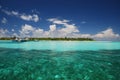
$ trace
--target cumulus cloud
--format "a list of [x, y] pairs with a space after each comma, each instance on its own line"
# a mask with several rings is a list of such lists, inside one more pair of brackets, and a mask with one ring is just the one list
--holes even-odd
[[4, 16], [3, 19], [2, 18], [1, 23], [6, 24], [7, 22], [7, 20]]
[[[22, 37], [65, 37], [80, 38], [92, 38], [96, 40], [120, 40], [120, 35], [115, 33], [112, 28], [109, 28], [105, 30], [92, 35], [93, 34], [81, 34], [79, 30], [75, 24], [70, 24], [70, 21], [65, 19], [61, 20], [60, 20], [56, 18], [52, 18], [47, 20], [53, 24], [49, 25], [49, 30], [45, 31], [47, 30], [42, 29], [39, 27], [37, 27], [37, 28], [31, 25], [27, 24], [22, 25], [20, 31], [19, 29], [19, 33], [12, 33], [12, 35], [14, 35]], [[10, 35], [8, 34], [9, 32], [8, 30], [0, 29], [0, 37], [6, 37]], [[13, 29], [10, 31], [15, 32], [17, 32]], [[15, 14], [13, 15], [18, 15], [18, 14], [13, 12]]]
[[[12, 36], [13, 37], [20, 37], [17, 33], [13, 33]], [[11, 37], [11, 36], [10, 35], [10, 37]]]
[[31, 15], [27, 15], [23, 14], [19, 17], [22, 19], [27, 21], [31, 21], [38, 22], [39, 20], [39, 19], [38, 15], [35, 14]]
[[18, 32], [20, 32], [20, 36], [26, 37], [30, 37], [31, 36], [30, 32], [31, 34], [33, 30], [34, 32], [34, 28], [30, 25], [27, 24], [23, 25], [22, 26], [22, 27], [20, 31]]
[[91, 38], [92, 35], [90, 34], [80, 34], [80, 37], [85, 38]]
[[43, 31], [44, 33], [43, 29], [38, 28], [40, 29], [35, 29], [32, 34], [33, 34], [32, 37], [45, 37], [42, 35], [44, 35]]
[[50, 30], [51, 31], [55, 31], [56, 29], [56, 25], [54, 24], [49, 26]]
[[15, 16], [23, 20], [30, 21], [38, 22], [39, 20], [39, 16], [36, 14], [30, 15], [29, 13], [28, 15], [24, 13], [20, 13], [16, 11], [9, 11], [2, 9], [2, 13], [3, 12], [8, 15], [13, 16]]
[[80, 31], [76, 28], [78, 27], [74, 25], [76, 24], [69, 24], [70, 20], [65, 20], [67, 19], [60, 20], [56, 18], [52, 18], [48, 19], [49, 22], [53, 22], [51, 23], [55, 25], [60, 25], [61, 27], [61, 28], [56, 30], [56, 33], [59, 33], [55, 35], [62, 37], [66, 37], [71, 34], [71, 35]]
[[77, 33], [79, 32], [75, 30], [77, 29], [74, 30], [74, 25], [67, 25], [69, 24], [65, 25], [70, 27], [67, 27], [57, 28], [57, 25], [55, 24], [53, 24], [49, 26], [49, 30], [48, 31], [44, 31], [46, 30], [40, 28], [36, 28], [31, 25], [26, 24], [22, 26], [20, 31], [18, 32], [20, 32], [20, 36], [25, 37], [70, 37], [79, 38], [77, 37], [88, 38], [92, 36], [89, 34], [83, 34]]
[[33, 27], [33, 26], [26, 24], [24, 25], [22, 25], [22, 27], [20, 31], [18, 32], [20, 32], [20, 36], [23, 37], [40, 37], [42, 35], [43, 29]]
[[[25, 24], [26, 25], [22, 25], [20, 30], [19, 31], [18, 35], [17, 33], [13, 33], [12, 35], [22, 37], [65, 37], [80, 38], [92, 38], [96, 40], [120, 40], [120, 35], [115, 33], [114, 32], [112, 28], [109, 28], [103, 31], [99, 32], [98, 33], [93, 35], [89, 34], [82, 34], [79, 32], [80, 33], [76, 32], [78, 33], [73, 32], [67, 33], [69, 32], [65, 32], [66, 30], [64, 32], [64, 28], [59, 29], [58, 27], [57, 29], [57, 25], [54, 24], [49, 26], [49, 30], [47, 31], [43, 30], [45, 29], [37, 28], [31, 25]], [[9, 33], [9, 31], [8, 30], [0, 29], [0, 37], [6, 37], [10, 36]], [[14, 31], [14, 29], [11, 30]], [[63, 31], [61, 31], [62, 29]]]
[[73, 24], [66, 24], [68, 23], [64, 24], [65, 28], [62, 28], [59, 30], [60, 32], [69, 33], [79, 32], [80, 31], [76, 28], [78, 27]]
[[9, 37], [9, 31], [6, 29], [0, 29], [0, 38], [3, 37]]
[[109, 40], [113, 39], [120, 38], [120, 35], [113, 32], [112, 28], [109, 28], [105, 30], [98, 33], [92, 36], [94, 37], [92, 38], [104, 40], [104, 39], [107, 40], [105, 39]]
[[69, 36], [73, 34], [74, 33], [78, 32], [78, 31], [75, 26], [76, 25], [73, 25], [65, 24], [66, 27], [63, 27], [59, 29], [59, 27], [58, 29], [56, 24], [53, 24], [49, 26], [49, 30], [47, 31], [44, 30], [40, 28], [36, 28], [30, 25], [26, 24], [22, 26], [20, 31], [18, 32], [20, 32], [20, 36], [22, 36], [26, 37], [24, 36], [29, 37], [67, 37], [69, 34]]
[[[114, 32], [112, 29], [113, 28], [109, 28], [103, 31], [99, 32], [98, 33], [93, 35], [91, 34], [81, 34], [79, 30], [78, 31], [77, 26], [74, 25], [76, 24], [71, 24], [67, 23], [70, 21], [68, 20], [60, 20], [53, 18], [55, 19], [50, 19], [50, 23], [51, 22], [53, 23], [49, 26], [49, 30], [48, 31], [44, 31], [46, 30], [40, 28], [36, 28], [30, 25], [26, 24], [23, 26], [22, 25], [21, 33], [23, 36], [23, 33], [27, 35], [30, 35], [32, 37], [68, 37], [79, 38], [77, 37], [84, 38], [92, 38], [96, 40], [109, 40], [120, 39], [120, 35], [115, 33]], [[62, 26], [58, 28], [57, 25], [61, 25]]]

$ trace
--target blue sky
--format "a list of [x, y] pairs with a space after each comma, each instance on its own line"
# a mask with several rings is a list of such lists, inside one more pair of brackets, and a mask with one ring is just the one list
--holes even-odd
[[13, 0], [0, 0], [0, 35], [1, 37], [5, 36], [9, 36], [14, 35], [18, 36], [37, 37], [66, 37], [64, 36], [71, 37], [90, 37], [101, 40], [105, 39], [106, 40], [119, 40], [120, 34], [120, 8], [120, 1], [118, 0], [19, 0], [21, 1]]

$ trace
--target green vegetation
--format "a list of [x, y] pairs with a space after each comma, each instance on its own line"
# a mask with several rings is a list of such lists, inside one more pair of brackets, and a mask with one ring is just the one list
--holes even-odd
[[0, 38], [0, 40], [11, 40], [11, 38], [7, 37], [4, 37]]
[[[68, 38], [64, 37], [66, 38], [29, 38], [30, 41], [34, 41], [37, 40], [35, 41], [42, 40], [53, 40], [57, 41], [61, 40], [66, 41], [94, 41], [94, 39], [90, 38]], [[3, 37], [5, 38], [0, 38], [0, 40], [13, 40], [13, 38], [5, 37], [7, 38]]]
[[66, 38], [29, 38], [29, 40], [61, 40], [70, 41], [68, 40], [73, 41], [93, 41], [93, 39], [89, 38], [68, 38], [64, 37]]

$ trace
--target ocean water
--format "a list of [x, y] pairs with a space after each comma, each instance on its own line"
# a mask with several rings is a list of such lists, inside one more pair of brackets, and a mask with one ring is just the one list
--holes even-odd
[[34, 41], [28, 42], [21, 42], [3, 41], [1, 39], [0, 44], [0, 80], [119, 80], [120, 76], [120, 42], [100, 41], [44, 41], [32, 42]]

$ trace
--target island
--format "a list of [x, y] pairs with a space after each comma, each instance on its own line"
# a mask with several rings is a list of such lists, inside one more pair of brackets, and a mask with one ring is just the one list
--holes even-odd
[[[67, 38], [69, 37], [61, 38], [53, 38], [49, 37], [47, 38], [48, 37], [44, 38], [36, 38], [30, 37], [30, 39], [29, 37], [27, 41], [36, 41], [45, 40], [58, 41], [94, 41], [94, 39], [90, 38]], [[3, 37], [1, 38], [0, 39], [1, 40], [15, 40], [15, 37]], [[24, 38], [19, 38], [22, 39]]]

